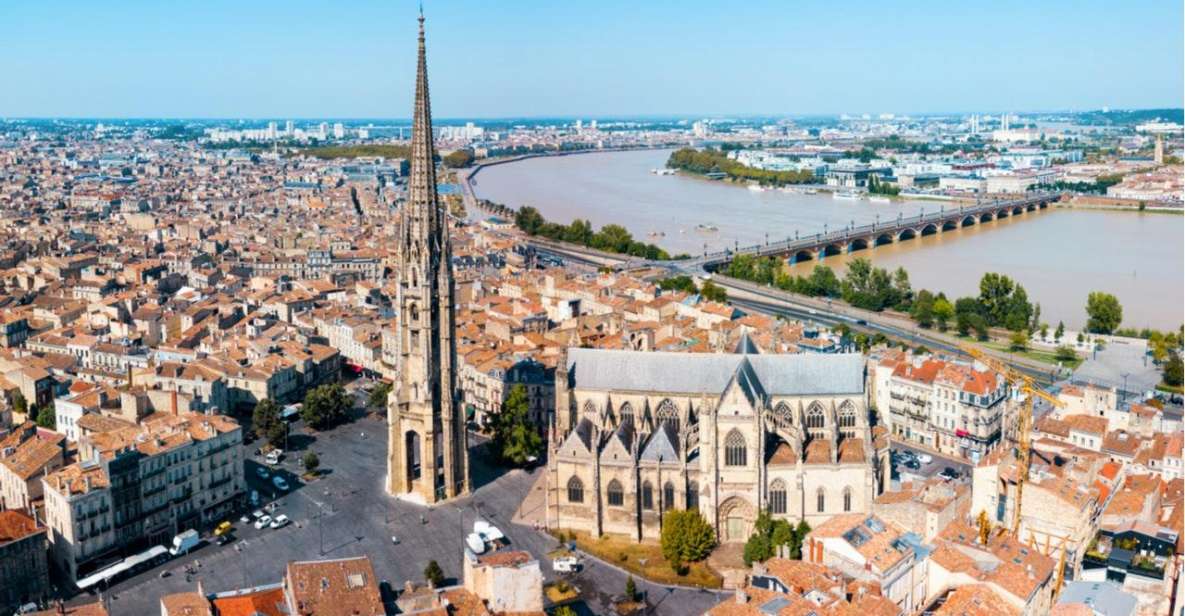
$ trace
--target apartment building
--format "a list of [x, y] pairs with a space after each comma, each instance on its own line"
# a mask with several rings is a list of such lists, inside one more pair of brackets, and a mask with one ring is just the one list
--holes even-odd
[[907, 356], [900, 353], [889, 353], [877, 360], [872, 371], [876, 406], [894, 436], [901, 440], [915, 443], [948, 455], [975, 461], [987, 453], [999, 440], [1009, 421], [1013, 404], [1009, 399], [1007, 382], [994, 372], [986, 370], [982, 365], [950, 362], [931, 357]]
[[874, 583], [879, 587], [882, 595], [894, 603], [905, 613], [912, 613], [922, 608], [926, 597], [928, 548], [922, 544], [921, 537], [874, 515], [862, 514], [836, 515], [818, 526], [807, 535], [803, 543], [804, 560], [837, 570], [855, 581]]
[[79, 461], [49, 474], [43, 479], [46, 525], [51, 529], [52, 557], [57, 568], [72, 580], [129, 553], [164, 543], [182, 530], [212, 526], [237, 506], [246, 486], [243, 473], [242, 430], [237, 422], [225, 416], [188, 413], [154, 413], [135, 425], [85, 436], [79, 444]]
[[46, 554], [46, 529], [38, 525], [35, 519], [19, 510], [0, 511], [0, 613], [15, 613], [18, 608], [30, 602], [39, 601], [47, 597], [51, 591]]

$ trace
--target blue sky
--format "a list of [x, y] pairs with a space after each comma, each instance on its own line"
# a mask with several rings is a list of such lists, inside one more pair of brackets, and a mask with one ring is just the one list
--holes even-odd
[[[800, 114], [1078, 109], [1182, 106], [1184, 45], [1181, 0], [901, 1], [681, 1], [429, 0], [425, 5], [434, 114], [441, 117]], [[408, 117], [414, 68], [416, 2], [412, 0], [0, 0], [0, 116], [171, 117]]]

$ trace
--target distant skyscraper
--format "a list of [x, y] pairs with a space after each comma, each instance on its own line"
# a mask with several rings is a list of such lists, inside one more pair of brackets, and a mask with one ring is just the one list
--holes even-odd
[[277, 139], [277, 128], [278, 126], [276, 122], [273, 121], [268, 123], [267, 132], [266, 134], [268, 139]]
[[326, 139], [328, 135], [328, 131], [329, 127], [327, 122], [323, 122], [319, 124], [318, 130], [319, 138], [322, 140]]
[[343, 123], [338, 122], [334, 124], [333, 130], [333, 134], [335, 139], [340, 139], [344, 138], [345, 132]]
[[390, 495], [411, 495], [429, 504], [466, 494], [469, 490], [466, 429], [456, 379], [457, 365], [454, 334], [454, 285], [447, 214], [441, 207], [437, 192], [432, 123], [426, 65], [424, 19], [421, 13], [408, 197], [402, 213], [397, 240], [398, 269], [397, 302], [399, 306], [400, 366], [398, 388], [391, 393], [388, 403], [389, 450], [387, 488]]
[[594, 119], [590, 121], [590, 130], [595, 131], [597, 130], [597, 120]]
[[575, 123], [575, 130], [578, 134], [582, 132], [583, 128], [583, 125], [582, 120], [577, 119]]
[[291, 136], [294, 131], [294, 122], [291, 120], [287, 120], [285, 126], [285, 131], [287, 135]]

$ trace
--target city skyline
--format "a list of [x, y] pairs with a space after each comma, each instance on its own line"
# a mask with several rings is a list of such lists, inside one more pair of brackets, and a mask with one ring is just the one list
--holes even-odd
[[[1149, 1], [1119, 13], [1102, 4], [952, 8], [915, 2], [907, 7], [849, 6], [842, 12], [823, 5], [799, 5], [792, 14], [770, 3], [752, 3], [740, 8], [601, 5], [575, 8], [523, 3], [513, 8], [438, 2], [424, 8], [442, 33], [431, 60], [438, 68], [439, 118], [794, 116], [893, 112], [912, 114], [1179, 107], [1182, 84], [1180, 5]], [[407, 23], [416, 5], [364, 2], [330, 8], [311, 3], [253, 5], [242, 9], [218, 2], [194, 9], [130, 2], [113, 8], [67, 3], [51, 6], [7, 6], [0, 10], [0, 33], [10, 49], [0, 61], [10, 86], [0, 116], [96, 118], [404, 118], [412, 69], [404, 42], [414, 34]]]

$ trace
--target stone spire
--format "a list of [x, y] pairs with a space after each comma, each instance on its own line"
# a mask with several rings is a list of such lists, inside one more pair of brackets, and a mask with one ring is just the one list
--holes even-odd
[[390, 494], [409, 495], [419, 502], [433, 503], [468, 493], [467, 443], [461, 401], [457, 385], [454, 328], [454, 288], [447, 214], [441, 211], [438, 195], [425, 48], [423, 12], [419, 17], [418, 58], [407, 200], [403, 208], [397, 244], [397, 264], [400, 350], [399, 385], [392, 393], [388, 406], [389, 450], [387, 483]]

